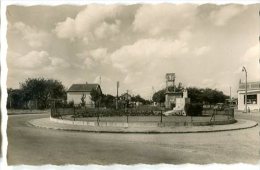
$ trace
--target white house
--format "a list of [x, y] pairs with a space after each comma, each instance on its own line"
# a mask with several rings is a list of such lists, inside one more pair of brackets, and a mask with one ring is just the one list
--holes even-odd
[[[250, 111], [259, 110], [260, 110], [260, 82], [248, 82], [247, 85], [247, 107], [248, 107]], [[239, 86], [239, 88], [237, 92], [238, 94], [238, 110], [243, 111], [245, 110], [245, 83], [240, 83]]]
[[90, 94], [93, 89], [98, 91], [101, 95], [102, 93], [101, 88], [99, 84], [90, 84], [86, 83], [84, 84], [74, 84], [68, 89], [67, 94], [67, 101], [69, 102], [73, 101], [76, 105], [81, 103], [82, 102], [81, 99], [84, 94], [85, 98], [85, 102], [87, 107], [94, 107], [94, 103], [91, 99], [91, 95]]

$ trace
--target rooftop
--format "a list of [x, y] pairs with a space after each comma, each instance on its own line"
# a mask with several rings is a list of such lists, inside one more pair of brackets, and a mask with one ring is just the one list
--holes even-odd
[[[260, 88], [260, 82], [247, 82], [247, 89], [250, 90], [259, 90]], [[240, 83], [239, 85], [239, 89], [237, 90], [245, 90], [246, 84], [244, 83]]]
[[70, 88], [69, 88], [67, 92], [91, 92], [93, 88], [94, 89], [98, 89], [96, 88], [100, 87], [99, 84], [72, 84]]

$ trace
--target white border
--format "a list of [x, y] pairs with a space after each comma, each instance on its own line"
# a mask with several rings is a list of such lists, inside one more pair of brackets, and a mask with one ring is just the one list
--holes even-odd
[[[115, 4], [113, 3], [126, 4], [147, 3], [151, 4], [168, 3], [180, 4], [185, 3], [203, 4], [208, 3], [217, 4], [217, 5], [234, 3], [237, 4], [253, 4], [260, 3], [260, 1], [258, 0], [1, 0], [2, 2], [2, 8], [12, 4], [23, 5], [27, 6], [30, 5], [42, 5], [44, 4], [53, 6], [54, 5], [68, 4], [77, 5], [82, 5], [94, 3], [99, 4]], [[1, 17], [4, 18], [4, 16]]]
[[9, 5], [22, 5], [26, 6], [37, 5], [48, 5], [52, 6], [65, 4], [72, 5], [84, 5], [93, 3], [104, 4], [110, 4], [115, 3], [124, 4], [149, 3], [153, 4], [162, 3], [176, 3], [174, 4], [187, 3], [202, 4], [206, 3], [219, 4], [217, 5], [224, 4], [234, 3], [239, 4], [253, 4], [260, 3], [260, 0], [120, 0], [58, 0], [1, 0], [1, 93], [1, 99], [2, 122], [1, 126], [2, 138], [2, 156], [3, 156], [1, 164], [0, 169], [31, 169], [29, 170], [40, 169], [85, 169], [87, 168], [91, 170], [96, 169], [100, 169], [104, 170], [111, 169], [141, 169], [177, 169], [210, 169], [214, 170], [223, 169], [242, 169], [240, 170], [248, 169], [259, 170], [259, 165], [241, 164], [234, 164], [230, 165], [222, 164], [196, 165], [192, 164], [178, 165], [163, 164], [153, 165], [147, 165], [141, 164], [129, 166], [127, 165], [112, 165], [108, 166], [94, 165], [80, 166], [76, 165], [58, 166], [51, 165], [35, 166], [28, 166], [24, 165], [18, 166], [7, 166], [7, 147], [8, 143], [7, 138], [7, 121], [8, 119], [6, 106], [7, 98], [7, 89], [6, 85], [7, 79], [7, 65], [6, 60], [7, 46], [6, 33], [7, 29], [6, 8]]
[[6, 154], [7, 156], [7, 144], [8, 146], [7, 137], [7, 131], [6, 133], [7, 127], [7, 118], [8, 120], [7, 113], [6, 105], [7, 95], [7, 86], [6, 88], [7, 73], [6, 54], [7, 50], [6, 31], [7, 26], [5, 14], [6, 10], [6, 7], [2, 1], [1, 3], [1, 113], [2, 115], [1, 122], [2, 120], [1, 124], [2, 144], [1, 148], [2, 152], [2, 160], [1, 164], [0, 169], [6, 169], [7, 163]]

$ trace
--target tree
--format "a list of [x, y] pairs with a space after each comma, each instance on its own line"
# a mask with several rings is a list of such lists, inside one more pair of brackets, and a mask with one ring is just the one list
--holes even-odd
[[193, 87], [189, 87], [188, 89], [187, 87], [188, 92], [188, 96], [191, 100], [192, 103], [199, 103], [210, 104], [210, 105], [218, 103], [224, 103], [226, 98], [229, 98], [221, 91], [219, 91], [215, 89], [205, 88], [205, 89]]
[[136, 102], [138, 102], [145, 103], [145, 99], [143, 99], [140, 95], [136, 95], [136, 96], [131, 97], [131, 101]]
[[109, 94], [105, 95], [106, 94], [103, 94], [101, 100], [101, 105], [107, 107], [107, 108], [111, 108], [114, 107], [115, 101], [115, 97]]
[[65, 88], [60, 81], [51, 79], [37, 78], [32, 78], [34, 79], [29, 78], [22, 83], [20, 83], [20, 88], [22, 91], [24, 95], [23, 96], [23, 100], [26, 104], [27, 103], [30, 101], [35, 101], [36, 103], [36, 108], [43, 109], [50, 107], [48, 105], [49, 99], [66, 99], [66, 93]]
[[22, 90], [18, 89], [16, 89], [8, 88], [7, 91], [8, 95], [7, 100], [7, 108], [14, 108], [21, 109], [25, 107], [26, 105], [26, 104], [23, 99], [24, 98], [24, 94]]
[[86, 105], [86, 100], [85, 102], [86, 96], [85, 94], [82, 94], [81, 101], [81, 106], [85, 107], [84, 106]]
[[98, 90], [94, 89], [92, 89], [90, 93], [91, 97], [91, 99], [94, 103], [95, 107], [98, 106], [99, 107], [102, 97], [102, 95]]
[[153, 97], [152, 97], [154, 102], [160, 103], [160, 104], [165, 102], [165, 89], [161, 89], [163, 90], [160, 90], [155, 93], [154, 93]]
[[202, 95], [203, 91], [201, 89], [194, 87], [189, 87], [188, 89], [187, 87], [188, 95], [189, 99], [190, 97], [191, 103], [202, 103], [203, 99], [202, 101]]
[[[205, 88], [189, 87], [188, 89], [187, 87], [188, 95], [189, 99], [190, 97], [191, 103], [195, 103], [210, 104], [210, 105], [218, 103], [224, 103], [225, 101], [225, 99], [229, 98], [221, 91], [219, 91], [215, 89]], [[157, 91], [153, 96], [153, 101], [159, 103], [163, 103], [165, 100], [165, 94], [166, 90], [164, 89]], [[184, 88], [180, 82], [178, 85], [179, 86], [170, 86], [167, 90], [173, 92], [175, 88], [175, 92], [180, 92], [184, 90]]]

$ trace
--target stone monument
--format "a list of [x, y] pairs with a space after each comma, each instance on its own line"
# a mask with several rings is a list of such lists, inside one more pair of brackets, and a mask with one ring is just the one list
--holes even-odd
[[[167, 73], [166, 76], [166, 84], [165, 101], [165, 106], [167, 109], [171, 109], [171, 108], [173, 109], [169, 111], [164, 113], [166, 115], [186, 115], [185, 109], [185, 105], [188, 103], [190, 103], [190, 99], [188, 97], [188, 93], [186, 89], [180, 92], [176, 92], [174, 85], [175, 79], [175, 74], [173, 73]], [[169, 88], [169, 82], [172, 82], [172, 86], [174, 87], [173, 91], [170, 91]]]

